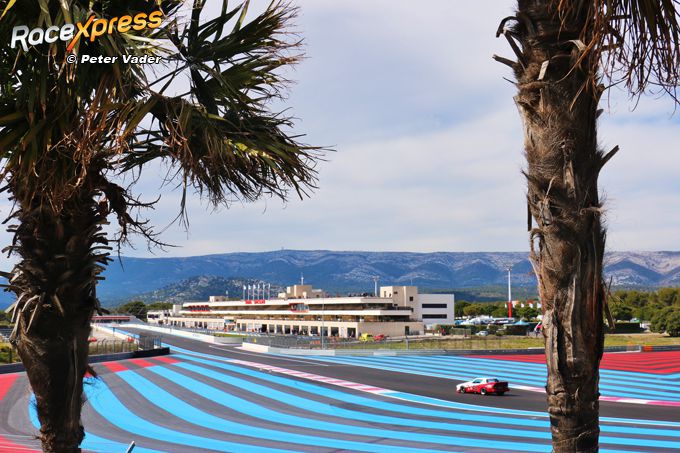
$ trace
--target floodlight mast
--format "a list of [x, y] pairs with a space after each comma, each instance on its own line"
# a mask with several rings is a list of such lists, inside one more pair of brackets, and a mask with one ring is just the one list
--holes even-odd
[[512, 265], [508, 265], [507, 269], [508, 275], [508, 318], [512, 318], [512, 306], [511, 285], [511, 275]]

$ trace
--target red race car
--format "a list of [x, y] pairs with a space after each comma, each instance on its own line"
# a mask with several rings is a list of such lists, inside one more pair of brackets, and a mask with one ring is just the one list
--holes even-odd
[[473, 380], [456, 385], [456, 391], [459, 393], [478, 393], [482, 395], [495, 394], [500, 396], [509, 391], [508, 383], [495, 378], [477, 378]]

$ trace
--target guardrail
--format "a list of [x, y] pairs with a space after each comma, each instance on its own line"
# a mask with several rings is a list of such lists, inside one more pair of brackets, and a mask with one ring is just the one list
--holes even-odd
[[[130, 327], [146, 330], [166, 335], [170, 335], [197, 340], [210, 343], [223, 344], [232, 344], [236, 343], [240, 344], [242, 340], [241, 336], [228, 337], [217, 335], [223, 332], [216, 331], [211, 335], [181, 328], [134, 324]], [[120, 328], [124, 329], [125, 325]]]

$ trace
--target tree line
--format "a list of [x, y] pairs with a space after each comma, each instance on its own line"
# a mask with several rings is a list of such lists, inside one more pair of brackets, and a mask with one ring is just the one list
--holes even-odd
[[[650, 331], [661, 333], [667, 332], [670, 336], [680, 336], [680, 288], [674, 287], [668, 287], [652, 291], [623, 289], [614, 291], [607, 298], [608, 306], [613, 319], [617, 322], [625, 322], [633, 320], [650, 323]], [[472, 316], [508, 317], [508, 311], [507, 302], [474, 303], [466, 301], [458, 301], [455, 306], [455, 317]], [[514, 318], [531, 320], [541, 314], [540, 309], [527, 306], [513, 306], [512, 314]]]
[[146, 320], [147, 314], [148, 311], [161, 310], [171, 310], [173, 304], [169, 302], [155, 302], [147, 304], [141, 301], [129, 301], [113, 309], [112, 313], [118, 314], [133, 315], [142, 320]]
[[650, 322], [650, 330], [661, 333], [665, 332], [674, 337], [680, 336], [680, 288], [662, 288], [656, 291], [622, 290], [613, 292], [608, 299], [610, 311], [614, 319], [619, 320], [636, 319]]
[[[508, 302], [502, 302], [474, 303], [462, 300], [464, 301], [457, 301], [455, 305], [455, 317], [461, 317], [465, 316], [474, 317], [481, 316], [504, 317], [508, 317]], [[512, 312], [513, 317], [520, 319], [524, 318], [528, 320], [537, 317], [540, 313], [539, 309], [526, 305], [522, 308], [521, 305], [513, 307]]]

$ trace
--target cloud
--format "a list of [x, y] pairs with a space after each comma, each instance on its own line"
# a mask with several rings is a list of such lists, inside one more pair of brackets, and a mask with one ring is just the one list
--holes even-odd
[[[297, 118], [296, 133], [307, 133], [306, 142], [336, 147], [319, 166], [319, 189], [307, 200], [266, 200], [250, 205], [237, 204], [214, 212], [194, 196], [189, 200], [190, 232], [174, 224], [161, 238], [182, 247], [170, 250], [169, 255], [192, 255], [236, 251], [258, 251], [282, 248], [354, 250], [463, 251], [511, 251], [527, 249], [525, 184], [520, 172], [523, 165], [522, 126], [512, 99], [515, 88], [502, 77], [511, 77], [507, 68], [491, 60], [491, 54], [512, 56], [506, 42], [494, 36], [499, 20], [510, 13], [514, 2], [482, 2], [363, 0], [319, 0], [302, 2], [297, 29], [305, 39], [307, 58], [286, 75], [295, 80], [287, 100], [273, 108], [290, 107]], [[608, 203], [609, 249], [680, 249], [680, 210], [675, 209], [680, 193], [676, 175], [680, 158], [677, 152], [677, 121], [669, 102], [644, 98], [634, 113], [625, 94], [613, 90], [598, 132], [603, 148], [621, 145], [621, 151], [606, 167], [600, 181]], [[151, 166], [137, 187], [146, 200], [164, 194], [155, 211], [148, 213], [155, 224], [164, 227], [178, 214], [179, 193], [159, 188], [160, 166]], [[132, 255], [149, 255], [142, 241], [136, 241], [137, 250], [125, 250]], [[250, 9], [252, 15], [269, 1], [257, 0]], [[9, 235], [0, 232], [0, 243], [8, 243]], [[218, 11], [220, 1], [210, 4]]]

